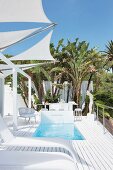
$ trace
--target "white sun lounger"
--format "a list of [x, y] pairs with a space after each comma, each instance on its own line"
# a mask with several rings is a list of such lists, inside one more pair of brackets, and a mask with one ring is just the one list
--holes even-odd
[[54, 154], [48, 153], [41, 153], [25, 151], [21, 152], [11, 151], [0, 151], [0, 170], [76, 170], [76, 167], [72, 159], [69, 157], [65, 155], [63, 155], [59, 153], [52, 153]]
[[[26, 146], [33, 147], [50, 147], [48, 148], [52, 147], [55, 148], [55, 147], [62, 149], [66, 149], [64, 150], [69, 151], [70, 155], [74, 158], [73, 159], [75, 163], [75, 152], [73, 146], [72, 141], [65, 140], [61, 139], [43, 138], [23, 137], [14, 137], [13, 135], [7, 127], [4, 121], [0, 115], [0, 135], [3, 141], [3, 142], [2, 146], [13, 146], [28, 147]], [[58, 150], [54, 152], [54, 153], [58, 152]]]

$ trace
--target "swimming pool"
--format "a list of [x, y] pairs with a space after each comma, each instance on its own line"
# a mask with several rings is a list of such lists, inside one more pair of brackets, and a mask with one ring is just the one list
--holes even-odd
[[43, 137], [58, 138], [62, 138], [68, 140], [84, 140], [84, 137], [80, 132], [74, 125], [75, 124], [70, 124], [64, 123], [66, 124], [40, 124], [39, 127], [38, 127], [33, 135], [33, 137]]

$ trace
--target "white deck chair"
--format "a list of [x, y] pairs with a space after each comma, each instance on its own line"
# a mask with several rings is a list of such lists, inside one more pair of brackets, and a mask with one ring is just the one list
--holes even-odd
[[28, 146], [39, 147], [37, 146], [44, 147], [57, 147], [64, 148], [70, 152], [72, 157], [73, 157], [74, 162], [75, 160], [75, 152], [73, 146], [73, 144], [71, 140], [67, 140], [51, 138], [38, 138], [28, 137], [30, 138], [26, 137], [14, 137], [13, 135], [8, 128], [5, 123], [2, 117], [0, 115], [0, 136], [3, 142], [2, 146], [3, 145], [7, 146]]
[[76, 166], [71, 158], [67, 157], [69, 156], [62, 155], [59, 153], [54, 154], [46, 153], [41, 153], [25, 151], [22, 152], [18, 151], [19, 152], [13, 151], [0, 151], [0, 170], [73, 170], [77, 169]]
[[36, 116], [35, 112], [37, 112], [32, 108], [24, 107], [20, 107], [19, 109], [19, 113], [20, 117], [25, 118], [25, 121], [27, 117], [29, 120], [30, 123], [30, 119], [33, 118], [35, 119], [35, 124], [36, 122]]

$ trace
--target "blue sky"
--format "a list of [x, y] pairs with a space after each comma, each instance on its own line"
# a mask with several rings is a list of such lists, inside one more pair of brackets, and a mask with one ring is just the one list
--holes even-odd
[[58, 24], [55, 29], [52, 38], [52, 42], [57, 43], [59, 39], [64, 38], [65, 40], [69, 39], [72, 41], [77, 37], [81, 40], [85, 40], [90, 43], [90, 47], [96, 47], [100, 49], [98, 50], [104, 50], [105, 48], [105, 44], [112, 39], [113, 41], [113, 0], [43, 0], [43, 4], [45, 12], [49, 19], [50, 19]]
[[[70, 41], [74, 41], [77, 38], [81, 39], [80, 40], [80, 41], [84, 40], [90, 43], [90, 47], [97, 47], [99, 51], [100, 50], [105, 50], [105, 45], [109, 42], [107, 41], [113, 40], [113, 0], [42, 0], [45, 13], [50, 20], [58, 24], [54, 30], [53, 35], [51, 41], [52, 42], [56, 45], [60, 39], [64, 38], [65, 43], [68, 38]], [[26, 40], [25, 42], [21, 43], [9, 48], [9, 49], [4, 52], [6, 54], [10, 53], [8, 54], [16, 55], [20, 53], [26, 49], [34, 44], [38, 40], [40, 40], [40, 37], [42, 38], [43, 34], [42, 36], [38, 36], [31, 38], [31, 40]], [[18, 28], [18, 24], [16, 22], [16, 26], [11, 27], [13, 26], [12, 25], [8, 23], [4, 24], [0, 24], [0, 31], [5, 31], [5, 29], [9, 29], [10, 30], [15, 28], [16, 29]], [[26, 23], [26, 27], [29, 28], [37, 27], [37, 23], [33, 23], [33, 24]], [[25, 28], [25, 24], [21, 23], [21, 28]]]

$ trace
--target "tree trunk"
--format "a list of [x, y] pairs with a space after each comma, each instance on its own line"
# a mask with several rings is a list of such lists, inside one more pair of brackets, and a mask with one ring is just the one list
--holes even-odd
[[92, 72], [91, 74], [88, 81], [87, 90], [89, 90], [89, 88], [91, 81], [93, 74]]
[[38, 95], [39, 99], [42, 104], [42, 100], [44, 95], [43, 84], [40, 84], [38, 88], [37, 87]]
[[69, 97], [70, 87], [68, 85], [67, 96], [66, 102], [68, 103], [69, 99]]
[[113, 65], [111, 68], [113, 74]]
[[[85, 106], [83, 110], [83, 115], [87, 115], [87, 114], [89, 111], [89, 102], [86, 102], [85, 100]], [[87, 88], [87, 92], [89, 89], [89, 88], [93, 74], [92, 72], [89, 78]]]
[[26, 85], [25, 80], [22, 78], [20, 82], [19, 87], [21, 91], [21, 95], [24, 101], [26, 106], [28, 107], [28, 89]]
[[81, 83], [77, 85], [75, 89], [74, 100], [78, 105], [79, 108], [80, 106], [80, 102], [81, 90]]

